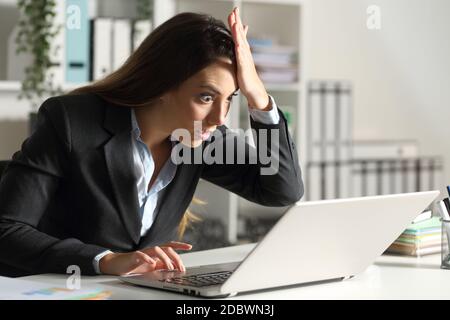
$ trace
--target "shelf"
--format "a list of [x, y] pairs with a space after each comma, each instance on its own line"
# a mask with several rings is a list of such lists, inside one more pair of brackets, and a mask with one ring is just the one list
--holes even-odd
[[301, 84], [297, 82], [295, 83], [266, 83], [265, 86], [268, 91], [300, 91], [301, 85]]
[[[19, 81], [0, 81], [0, 94], [3, 92], [17, 92], [21, 90], [21, 82]], [[90, 83], [67, 83], [62, 85], [63, 90], [68, 91], [72, 90], [85, 85], [87, 85]]]
[[17, 7], [17, 0], [0, 0], [0, 6], [12, 6]]
[[[210, 3], [225, 2], [223, 3], [240, 4], [253, 3], [280, 5], [286, 4], [289, 5], [300, 5], [304, 4], [305, 0], [214, 0]], [[202, 1], [196, 0], [188, 0], [191, 1], [195, 1], [200, 2]]]
[[242, 0], [239, 2], [243, 3], [247, 3], [264, 4], [283, 5], [301, 5], [303, 4], [305, 0]]
[[20, 91], [21, 87], [21, 83], [18, 81], [0, 81], [0, 94], [1, 92]]

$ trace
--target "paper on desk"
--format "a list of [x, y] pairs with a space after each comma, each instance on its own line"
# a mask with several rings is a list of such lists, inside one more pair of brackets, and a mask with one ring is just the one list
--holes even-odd
[[73, 290], [59, 286], [46, 283], [42, 283], [5, 277], [0, 277], [0, 300], [102, 300], [107, 299], [111, 296], [111, 292], [98, 287], [83, 287], [77, 290]]

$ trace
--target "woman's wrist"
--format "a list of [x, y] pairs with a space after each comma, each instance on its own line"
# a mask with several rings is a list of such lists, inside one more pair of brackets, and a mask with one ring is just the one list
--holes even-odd
[[267, 92], [247, 99], [249, 107], [253, 109], [256, 109], [264, 111], [270, 111], [272, 108], [271, 101]]
[[109, 253], [101, 258], [99, 262], [99, 269], [101, 274], [115, 274], [110, 270], [111, 260], [118, 254], [114, 253]]

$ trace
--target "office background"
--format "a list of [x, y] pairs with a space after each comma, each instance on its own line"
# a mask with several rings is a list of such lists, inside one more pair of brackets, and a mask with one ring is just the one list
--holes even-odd
[[[285, 53], [296, 58], [292, 61], [296, 67], [288, 73], [267, 75], [267, 88], [290, 120], [291, 132], [296, 139], [307, 188], [306, 200], [424, 190], [443, 187], [450, 178], [449, 118], [450, 114], [450, 45], [448, 41], [450, 26], [450, 3], [446, 0], [280, 0], [148, 0], [152, 29], [179, 11], [193, 11], [209, 13], [223, 20], [235, 4], [241, 7], [245, 23], [250, 25], [249, 34], [267, 44], [267, 40], [278, 41]], [[193, 206], [205, 219], [191, 235], [199, 243], [198, 248], [217, 247], [232, 243], [255, 241], [267, 231], [284, 209], [265, 208], [251, 204], [207, 183], [200, 183], [197, 195], [209, 203], [204, 206]], [[19, 15], [16, 0], [0, 0], [0, 160], [9, 159], [29, 133], [30, 102], [17, 99], [23, 74], [20, 70], [29, 60], [13, 54], [12, 41]], [[136, 19], [138, 1], [111, 0], [86, 0], [90, 18], [107, 17]], [[330, 139], [313, 140], [314, 128], [320, 127], [320, 120], [328, 128], [339, 126], [342, 130], [339, 142], [333, 134]], [[229, 123], [233, 127], [246, 127], [246, 113], [231, 113]], [[321, 108], [327, 109], [328, 119], [316, 120], [308, 117]], [[379, 27], [371, 28], [367, 24], [373, 17], [378, 18]], [[62, 82], [63, 88], [69, 90], [81, 84]], [[242, 97], [235, 104], [235, 110], [244, 105]], [[367, 9], [375, 5], [379, 12], [374, 12]], [[325, 95], [314, 98], [317, 91]], [[65, 8], [60, 0], [57, 8]], [[339, 114], [335, 109], [339, 99]], [[314, 159], [315, 149], [319, 157]], [[339, 186], [331, 187], [339, 180]]]

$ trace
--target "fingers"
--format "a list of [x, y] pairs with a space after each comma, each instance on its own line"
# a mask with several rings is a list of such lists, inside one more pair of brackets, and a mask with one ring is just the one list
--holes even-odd
[[156, 245], [153, 249], [154, 251], [157, 255], [164, 263], [168, 270], [174, 270], [174, 266], [173, 266], [172, 262], [169, 257], [163, 249], [157, 246]]
[[228, 18], [228, 22], [230, 30], [232, 30], [233, 26], [234, 25], [236, 21], [234, 13], [234, 9], [229, 15]]
[[155, 262], [154, 268], [159, 269], [166, 268], [173, 271], [175, 266], [179, 271], [185, 271], [185, 268], [181, 258], [175, 250], [183, 250], [187, 251], [192, 249], [192, 245], [187, 243], [181, 242], [172, 241], [162, 245], [149, 248], [142, 250], [147, 256], [152, 256]]
[[165, 244], [161, 245], [161, 247], [171, 247], [176, 250], [190, 250], [192, 249], [192, 245], [187, 243], [174, 241], [172, 241]]
[[175, 262], [177, 269], [181, 271], [185, 271], [186, 270], [180, 256], [178, 255], [172, 247], [165, 247], [163, 249], [170, 258]]
[[240, 16], [239, 9], [237, 6], [234, 10], [234, 13], [237, 25], [238, 25], [240, 31], [243, 31], [243, 26]]
[[145, 262], [151, 265], [155, 265], [156, 263], [156, 261], [146, 254], [140, 251], [137, 251], [136, 264], [141, 264], [139, 263]]
[[192, 245], [186, 243], [172, 241], [168, 243], [161, 246], [161, 247], [166, 253], [175, 263], [177, 267], [180, 271], [185, 271], [185, 268], [180, 256], [174, 251], [177, 250], [190, 250], [192, 247]]
[[131, 264], [127, 266], [125, 272], [121, 272], [121, 274], [123, 273], [127, 274], [136, 272], [140, 269], [153, 270], [157, 267], [156, 266], [157, 261], [151, 258], [151, 257], [144, 253], [140, 251], [134, 251], [131, 257], [130, 263]]
[[245, 35], [244, 28], [239, 12], [239, 8], [237, 7], [236, 6], [234, 13], [236, 21], [236, 23], [238, 27], [239, 33], [241, 37]]
[[246, 31], [244, 30], [248, 29], [248, 26], [244, 27], [240, 18], [239, 13], [239, 8], [235, 7], [228, 17], [228, 21], [231, 32], [232, 30], [233, 37], [237, 46], [241, 46], [245, 44]]

